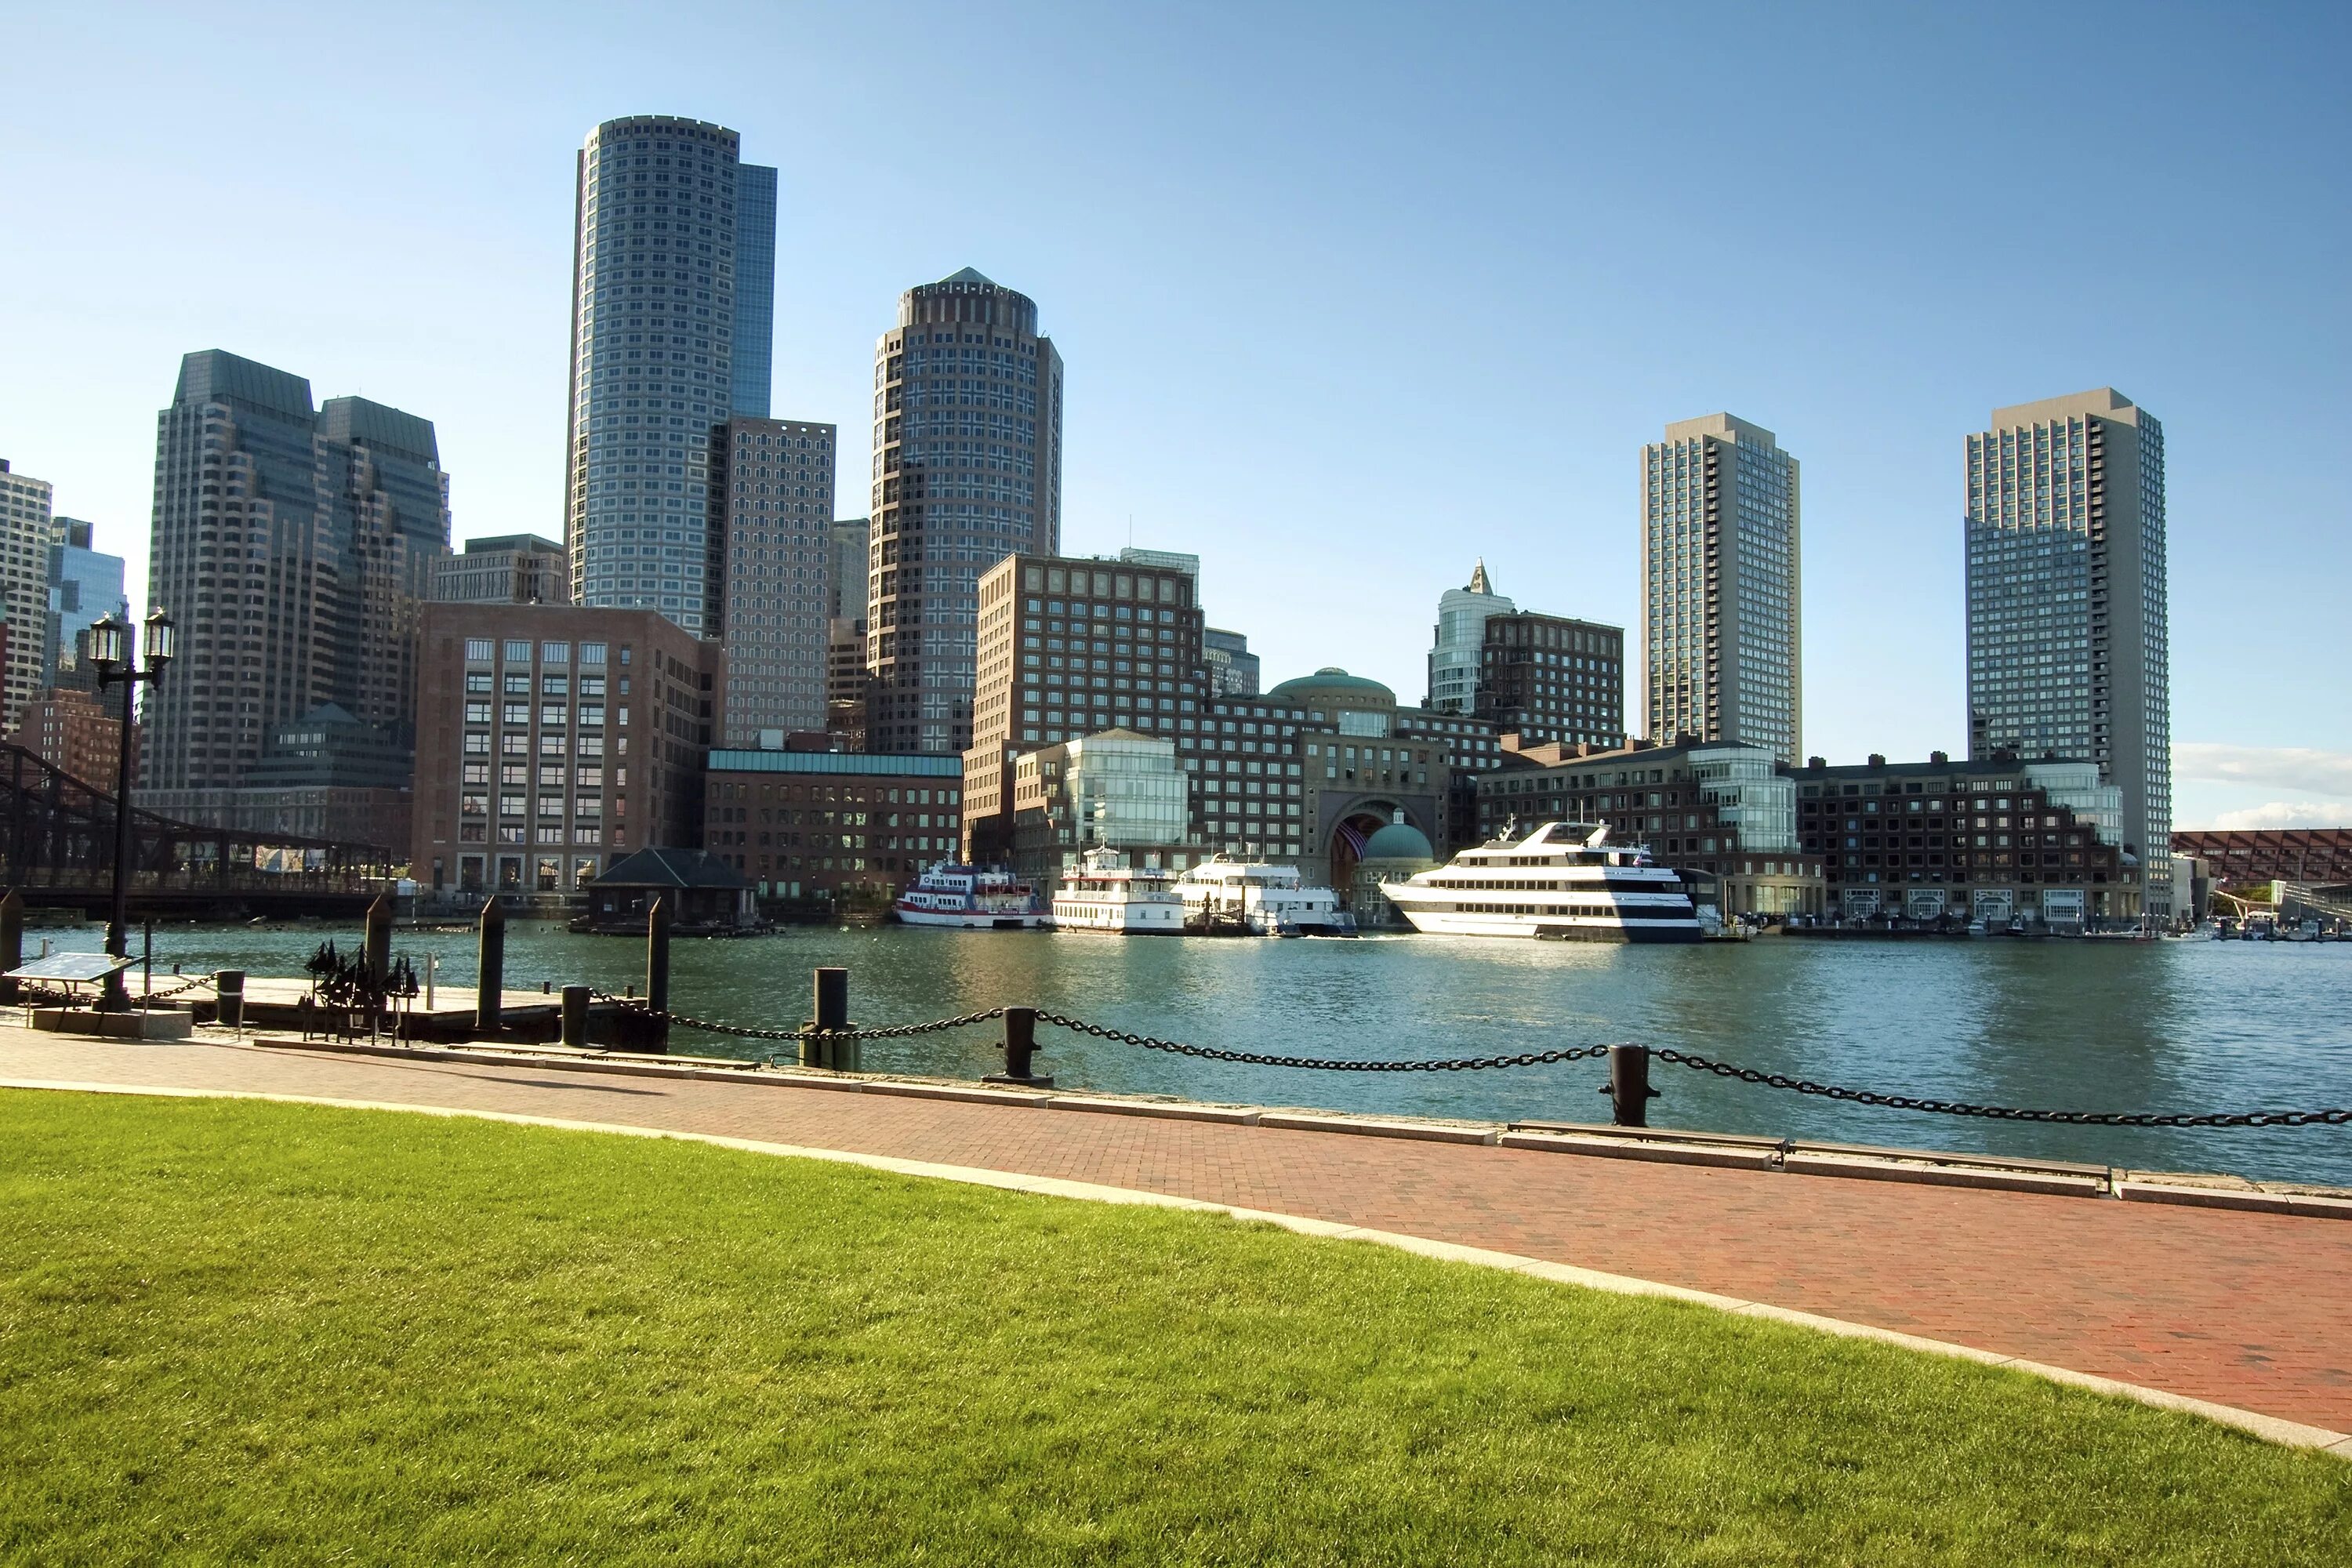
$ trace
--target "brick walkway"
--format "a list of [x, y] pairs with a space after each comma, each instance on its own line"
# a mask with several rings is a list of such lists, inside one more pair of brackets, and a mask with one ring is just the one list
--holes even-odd
[[1772, 1304], [2070, 1368], [2342, 1432], [2352, 1431], [2352, 1222], [1618, 1161], [1549, 1152], [761, 1086], [570, 1072], [520, 1066], [393, 1060], [205, 1045], [101, 1044], [0, 1027], [0, 1078], [226, 1089], [481, 1110], [702, 1132], [1142, 1189], [1490, 1248]]

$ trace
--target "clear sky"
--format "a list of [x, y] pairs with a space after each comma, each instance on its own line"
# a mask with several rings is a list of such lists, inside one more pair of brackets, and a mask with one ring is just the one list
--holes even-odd
[[1725, 409], [1772, 429], [1803, 464], [1805, 749], [1844, 762], [1964, 749], [1961, 442], [1996, 406], [2111, 384], [2165, 422], [2169, 485], [2173, 702], [2181, 826], [2352, 822], [2346, 402], [2352, 245], [2345, 6], [1818, 6], [951, 5], [44, 6], [5, 5], [11, 88], [0, 100], [0, 450], [142, 570], [154, 426], [184, 350], [220, 346], [436, 421], [459, 536], [560, 529], [573, 153], [597, 121], [643, 111], [719, 121], [781, 172], [774, 412], [843, 426], [842, 516], [864, 515], [872, 349], [903, 289], [970, 265], [1033, 296], [1067, 364], [1065, 549], [1105, 552], [1129, 542], [1200, 552], [1211, 622], [1248, 633], [1272, 680], [1337, 663], [1419, 700], [1435, 599], [1480, 557], [1523, 607], [1636, 624], [1638, 450], [1670, 421]]

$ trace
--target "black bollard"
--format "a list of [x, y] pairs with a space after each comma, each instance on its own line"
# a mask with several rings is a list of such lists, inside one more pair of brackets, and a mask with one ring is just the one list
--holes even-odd
[[848, 1018], [848, 970], [845, 967], [820, 967], [814, 969], [812, 1028], [824, 1033], [802, 1038], [799, 1057], [803, 1066], [842, 1070], [858, 1070], [863, 1057], [857, 1042], [836, 1040], [832, 1033], [846, 1031], [852, 1027]]
[[585, 985], [566, 985], [561, 992], [562, 1042], [568, 1047], [578, 1049], [587, 1047], [587, 1023], [592, 988]]
[[654, 1037], [649, 1048], [657, 1052], [666, 1052], [668, 1037], [670, 943], [670, 911], [666, 896], [656, 896], [647, 914], [647, 970], [646, 994], [648, 1010], [653, 1016]]
[[1612, 1099], [1612, 1123], [1624, 1127], [1646, 1127], [1646, 1100], [1659, 1097], [1659, 1091], [1650, 1087], [1648, 1079], [1649, 1047], [1638, 1045], [1616, 1045], [1609, 1047], [1610, 1083], [1600, 1090]]
[[1035, 1008], [1013, 1006], [1005, 1008], [1004, 1071], [984, 1076], [983, 1082], [1014, 1084], [1036, 1088], [1052, 1088], [1054, 1081], [1051, 1077], [1034, 1073]]
[[[22, 966], [24, 901], [19, 892], [12, 887], [4, 898], [0, 898], [0, 975]], [[18, 982], [0, 978], [0, 1004], [14, 1004], [18, 998]]]
[[394, 910], [389, 892], [384, 890], [367, 909], [364, 919], [363, 960], [366, 983], [372, 1006], [379, 1006], [388, 988], [391, 968], [391, 947], [394, 920]]
[[[216, 1000], [216, 1022], [222, 1026], [241, 1030], [245, 1001], [246, 972], [223, 970], [213, 976]], [[310, 1000], [306, 992], [303, 1002]]]
[[505, 920], [496, 894], [487, 900], [479, 919], [478, 996], [475, 1037], [497, 1041], [502, 1028], [503, 964], [505, 943]]

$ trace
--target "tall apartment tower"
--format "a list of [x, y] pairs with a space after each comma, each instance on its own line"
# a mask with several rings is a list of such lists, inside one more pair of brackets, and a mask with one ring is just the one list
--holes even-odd
[[721, 706], [723, 747], [753, 748], [793, 731], [824, 728], [832, 584], [836, 429], [828, 424], [737, 416], [713, 430], [709, 530], [718, 547], [713, 564], [720, 614], [704, 631], [724, 641], [728, 679]]
[[2110, 387], [1994, 410], [1989, 429], [1966, 439], [1966, 561], [1970, 756], [1981, 759], [2001, 751], [2095, 761], [2122, 794], [2124, 844], [2143, 864], [2149, 912], [2169, 914], [2170, 761], [2164, 454], [2160, 423]]
[[0, 609], [5, 609], [5, 654], [0, 656], [1, 731], [15, 725], [26, 701], [39, 694], [48, 680], [44, 669], [47, 619], [49, 548], [56, 541], [51, 483], [12, 472], [6, 459], [0, 459]]
[[868, 626], [868, 749], [877, 752], [961, 752], [971, 746], [978, 577], [1010, 554], [1059, 554], [1063, 363], [1051, 341], [1037, 334], [1037, 306], [1026, 297], [969, 269], [902, 294], [897, 325], [877, 342]]
[[1643, 463], [1643, 714], [1649, 737], [1663, 742], [1680, 735], [1766, 747], [1794, 766], [1801, 751], [1800, 464], [1778, 446], [1774, 433], [1724, 413], [1668, 425], [1661, 442], [1644, 447]]
[[1482, 668], [1486, 623], [1492, 616], [1514, 613], [1514, 602], [1495, 591], [1480, 557], [1465, 587], [1446, 589], [1441, 596], [1438, 618], [1428, 659], [1427, 689], [1423, 705], [1433, 711], [1458, 714], [1475, 713]]
[[697, 634], [716, 635], [721, 617], [718, 540], [710, 533], [712, 433], [733, 416], [767, 416], [773, 319], [776, 170], [740, 163], [738, 133], [714, 124], [665, 116], [635, 116], [598, 125], [578, 153], [565, 512], [574, 603], [586, 606], [654, 609]]
[[413, 744], [417, 613], [449, 539], [448, 487], [431, 422], [361, 398], [334, 398], [314, 411], [306, 379], [215, 349], [184, 355], [172, 405], [159, 413], [151, 549], [150, 600], [175, 616], [183, 649], [169, 679], [152, 694], [152, 743], [143, 748], [143, 778], [153, 790], [231, 788], [245, 781], [271, 730], [327, 702], [339, 705], [400, 747]]

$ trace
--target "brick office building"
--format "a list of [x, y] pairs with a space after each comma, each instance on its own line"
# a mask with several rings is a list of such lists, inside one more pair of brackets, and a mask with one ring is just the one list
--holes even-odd
[[[53, 765], [110, 795], [116, 788], [121, 735], [121, 694], [118, 689], [104, 699], [91, 692], [70, 689], [53, 689], [24, 703], [10, 738]], [[139, 734], [133, 733], [134, 777]]]
[[832, 898], [852, 889], [876, 896], [903, 889], [925, 866], [957, 856], [961, 830], [962, 764], [954, 757], [919, 753], [871, 756], [846, 752], [726, 749], [710, 752], [705, 781], [705, 847], [735, 868], [762, 898]]
[[702, 778], [724, 667], [723, 652], [653, 611], [548, 605], [436, 604], [425, 608], [421, 639], [413, 874], [426, 895], [499, 893], [573, 899], [605, 866], [641, 847], [693, 847], [701, 844]]
[[1621, 627], [1542, 614], [1513, 613], [1489, 616], [1486, 621], [1475, 704], [1477, 714], [1492, 722], [1498, 733], [1518, 732], [1528, 743], [1559, 742], [1613, 748], [1624, 745], [1623, 631]]

